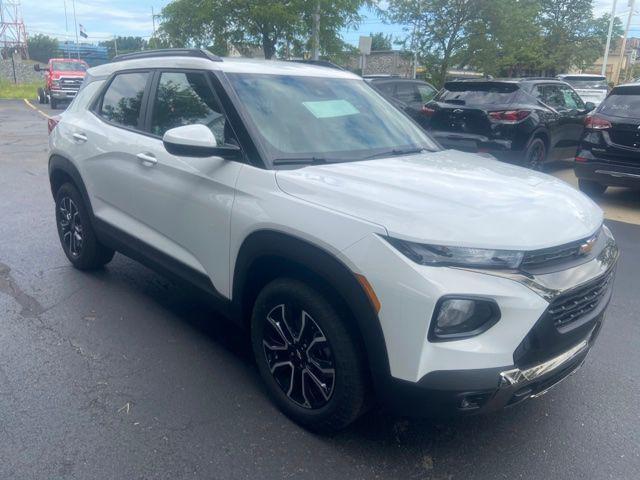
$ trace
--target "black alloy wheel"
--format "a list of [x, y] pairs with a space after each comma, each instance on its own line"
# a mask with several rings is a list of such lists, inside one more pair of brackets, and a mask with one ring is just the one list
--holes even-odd
[[525, 162], [524, 166], [533, 170], [541, 171], [544, 167], [547, 155], [546, 146], [543, 140], [539, 138], [534, 138], [527, 149], [525, 153]]
[[315, 409], [323, 407], [330, 400], [335, 384], [335, 368], [331, 348], [321, 328], [306, 311], [290, 305], [282, 304], [276, 306], [267, 314], [262, 343], [266, 362], [277, 384], [291, 401], [303, 408]]
[[57, 220], [63, 246], [68, 253], [74, 258], [78, 258], [82, 252], [83, 242], [83, 227], [78, 208], [71, 197], [65, 195], [59, 200], [57, 208]]
[[340, 430], [355, 420], [369, 405], [370, 379], [363, 346], [353, 326], [347, 322], [348, 315], [332, 293], [299, 279], [282, 277], [273, 280], [261, 289], [254, 303], [251, 319], [251, 341], [254, 355], [260, 375], [271, 398], [283, 413], [301, 425], [315, 431], [328, 433]]

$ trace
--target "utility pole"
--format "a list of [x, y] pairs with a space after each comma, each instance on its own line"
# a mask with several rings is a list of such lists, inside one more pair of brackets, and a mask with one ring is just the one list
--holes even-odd
[[[606, 75], [606, 71], [611, 40], [613, 28], [616, 17], [616, 12], [617, 0], [614, 0], [613, 3], [609, 25], [608, 34], [605, 49], [602, 67], [601, 73], [602, 77]], [[613, 78], [610, 79], [613, 81]]]
[[416, 38], [417, 18], [415, 24], [414, 22], [412, 37], [413, 60], [412, 74], [412, 78], [416, 80], [417, 68], [417, 57]]
[[119, 55], [118, 54], [117, 40], [117, 36], [115, 34], [113, 38], [114, 44], [115, 56]]
[[156, 35], [155, 16], [154, 12], [154, 8], [155, 7], [151, 6], [152, 19], [153, 29], [153, 33], [152, 37], [154, 42], [154, 44], [152, 48], [157, 48], [155, 37]]
[[615, 82], [617, 84], [619, 80], [621, 68], [625, 53], [627, 37], [629, 33], [631, 21], [634, 13], [635, 5], [635, 0], [630, 0], [630, 9], [626, 25], [625, 32], [621, 44], [620, 55], [618, 64], [616, 69]]
[[75, 0], [72, 0], [75, 30], [76, 48], [77, 58], [79, 59], [80, 58], [79, 53], [79, 48], [78, 31], [76, 13], [75, 4]]
[[315, 11], [313, 14], [312, 37], [312, 60], [319, 60], [320, 40], [319, 41], [320, 19], [320, 0], [316, 1]]

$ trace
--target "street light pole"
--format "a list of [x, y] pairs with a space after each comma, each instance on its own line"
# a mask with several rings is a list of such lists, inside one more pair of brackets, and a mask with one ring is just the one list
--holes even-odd
[[634, 13], [635, 5], [635, 0], [630, 0], [630, 9], [626, 25], [625, 32], [621, 44], [621, 48], [620, 52], [619, 61], [616, 70], [615, 81], [616, 85], [619, 81], [620, 73], [624, 56], [625, 54], [627, 37], [629, 33], [631, 21]]
[[76, 15], [75, 2], [75, 0], [72, 1], [73, 8], [73, 12], [75, 29], [76, 49], [77, 57], [79, 60], [79, 48], [78, 31]]
[[319, 40], [320, 18], [320, 0], [317, 0], [316, 3], [315, 10], [313, 14], [312, 39], [312, 60], [319, 60], [320, 41]]
[[[616, 13], [617, 0], [614, 0], [613, 3], [609, 25], [608, 34], [605, 49], [602, 67], [601, 71], [601, 75], [604, 76], [606, 75], [606, 69], [607, 65], [610, 46], [614, 23], [616, 17], [615, 13]], [[611, 80], [613, 81], [613, 77]]]

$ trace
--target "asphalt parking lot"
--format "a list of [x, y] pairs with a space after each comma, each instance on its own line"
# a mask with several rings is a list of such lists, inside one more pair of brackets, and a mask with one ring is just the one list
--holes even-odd
[[189, 288], [171, 282], [120, 255], [102, 271], [84, 274], [70, 267], [58, 243], [47, 173], [46, 117], [21, 101], [0, 101], [0, 434], [0, 479], [127, 479], [239, 478], [459, 479], [637, 479], [640, 471], [640, 373], [639, 270], [640, 254], [640, 193], [612, 190], [602, 202], [622, 252], [614, 294], [604, 329], [581, 370], [543, 397], [493, 415], [441, 422], [401, 418], [375, 410], [335, 437], [314, 436], [291, 423], [272, 406], [263, 392], [245, 335], [219, 319]]

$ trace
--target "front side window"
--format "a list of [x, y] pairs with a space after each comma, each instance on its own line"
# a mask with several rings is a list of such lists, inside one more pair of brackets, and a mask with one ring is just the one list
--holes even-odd
[[429, 136], [373, 89], [360, 79], [240, 73], [228, 73], [227, 77], [240, 102], [239, 107], [244, 114], [253, 133], [269, 160], [274, 163], [289, 159], [323, 159], [327, 161], [353, 161], [395, 153], [398, 149], [438, 149]]
[[422, 103], [427, 103], [433, 99], [437, 92], [435, 89], [427, 85], [418, 85], [418, 89], [421, 99]]
[[161, 137], [167, 130], [185, 125], [200, 124], [207, 126], [213, 132], [218, 144], [225, 144], [225, 118], [205, 77], [202, 73], [177, 72], [163, 72], [161, 74], [154, 102], [151, 127], [151, 133]]
[[421, 102], [421, 97], [414, 83], [406, 82], [399, 82], [396, 87], [396, 96], [399, 100], [403, 102], [408, 103]]
[[148, 72], [133, 72], [131, 73], [124, 73], [116, 75], [106, 91], [102, 99], [99, 111], [99, 115], [109, 121], [124, 126], [134, 128], [138, 127], [143, 97], [149, 74]]
[[563, 96], [564, 104], [565, 108], [569, 110], [583, 110], [585, 107], [583, 100], [580, 97], [572, 88], [565, 86], [559, 86]]

